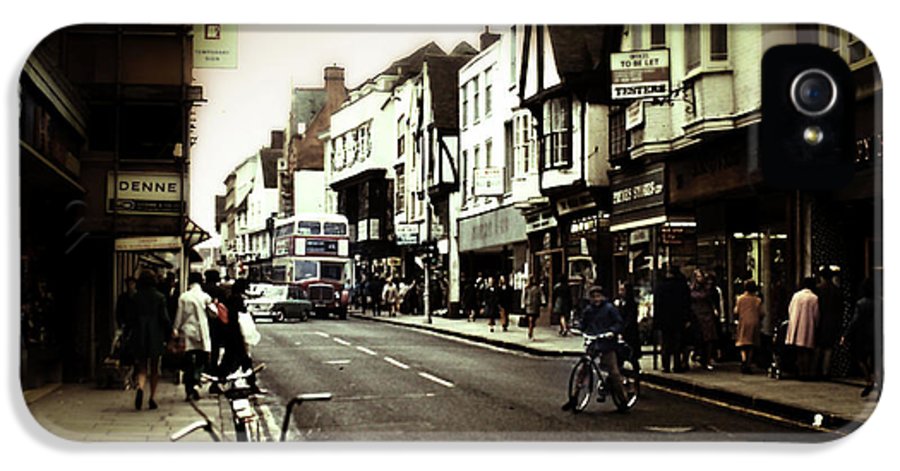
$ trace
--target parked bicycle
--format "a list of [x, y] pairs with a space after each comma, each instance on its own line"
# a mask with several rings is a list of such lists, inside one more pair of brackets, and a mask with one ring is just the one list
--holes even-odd
[[[607, 395], [611, 395], [616, 408], [621, 412], [627, 411], [634, 407], [638, 400], [640, 389], [640, 381], [639, 374], [631, 362], [622, 360], [630, 357], [630, 348], [622, 338], [610, 332], [597, 336], [582, 334], [584, 339], [585, 353], [574, 366], [570, 375], [568, 387], [568, 403], [573, 413], [583, 411], [588, 405], [596, 392], [598, 402], [604, 402]], [[601, 354], [594, 346], [596, 341], [602, 339], [609, 339], [617, 337], [617, 345], [616, 354], [623, 383], [624, 397], [613, 393], [610, 373], [601, 361]]]
[[[228, 401], [235, 438], [237, 442], [254, 442], [261, 441], [261, 427], [260, 420], [256, 411], [259, 397], [264, 396], [265, 392], [253, 387], [248, 380], [254, 375], [265, 368], [265, 364], [261, 364], [251, 370], [237, 371], [224, 378], [203, 374], [202, 378], [217, 385], [222, 392], [218, 397], [219, 401], [219, 415], [220, 423], [224, 424], [222, 403], [221, 399], [223, 395]], [[215, 427], [215, 422], [199, 408], [195, 401], [191, 399], [190, 404], [203, 419], [187, 426], [171, 435], [171, 441], [178, 441], [198, 430], [202, 430], [208, 433], [213, 441], [222, 441], [224, 434], [224, 427]], [[331, 393], [317, 393], [315, 394], [300, 394], [289, 401], [283, 423], [280, 440], [285, 441], [293, 409], [304, 402], [332, 400]]]

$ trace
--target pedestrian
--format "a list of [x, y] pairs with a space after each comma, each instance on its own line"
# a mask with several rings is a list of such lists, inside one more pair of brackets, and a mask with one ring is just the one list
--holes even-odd
[[358, 295], [360, 300], [360, 303], [363, 314], [366, 314], [369, 304], [369, 289], [370, 291], [369, 282], [369, 277], [363, 274], [359, 287]]
[[763, 306], [762, 301], [758, 294], [758, 288], [754, 280], [745, 280], [743, 293], [738, 298], [735, 305], [734, 313], [737, 317], [736, 321], [737, 325], [735, 345], [740, 351], [741, 357], [741, 372], [745, 374], [752, 374], [752, 361], [754, 350], [760, 343], [760, 331], [763, 315]]
[[693, 272], [690, 295], [691, 299], [691, 321], [696, 350], [701, 367], [708, 370], [712, 370], [712, 357], [714, 344], [718, 338], [716, 320], [716, 300], [713, 289], [704, 273], [700, 269]]
[[119, 332], [118, 350], [120, 365], [124, 367], [127, 365], [130, 370], [127, 381], [128, 388], [136, 383], [136, 371], [134, 367], [134, 358], [130, 349], [133, 332], [135, 308], [134, 305], [134, 298], [137, 288], [137, 280], [130, 276], [125, 279], [126, 290], [118, 297], [116, 304], [116, 320]]
[[628, 360], [631, 364], [635, 372], [640, 372], [640, 359], [642, 355], [640, 333], [638, 321], [638, 305], [633, 285], [627, 282], [619, 285], [617, 296], [613, 304], [621, 315], [623, 322], [623, 329], [622, 333], [625, 341], [630, 349], [630, 356], [621, 360]]
[[827, 267], [819, 272], [819, 280], [815, 291], [819, 301], [819, 308], [820, 316], [816, 334], [816, 347], [817, 361], [816, 374], [824, 378], [830, 377], [833, 350], [840, 338], [844, 307], [840, 288], [835, 285], [833, 279], [835, 274]]
[[202, 290], [203, 278], [199, 272], [190, 272], [188, 279], [188, 290], [179, 296], [173, 334], [184, 340], [183, 379], [186, 396], [186, 400], [200, 400], [199, 390], [201, 375], [207, 367], [212, 346], [209, 324], [209, 317], [217, 318], [217, 312], [208, 309], [212, 302], [212, 297]]
[[504, 332], [508, 331], [509, 321], [509, 315], [512, 308], [512, 288], [507, 281], [506, 276], [500, 275], [497, 289], [498, 291], [498, 304], [501, 327]]
[[499, 314], [499, 300], [497, 287], [493, 276], [486, 277], [486, 283], [483, 297], [483, 311], [488, 320], [488, 324], [490, 332], [494, 332], [494, 328]]
[[149, 376], [150, 390], [148, 405], [148, 409], [156, 409], [155, 395], [159, 379], [161, 358], [171, 333], [171, 323], [166, 307], [166, 300], [164, 295], [158, 291], [156, 277], [152, 271], [145, 270], [140, 273], [137, 282], [137, 287], [133, 299], [134, 313], [130, 316], [132, 320], [130, 345], [131, 353], [135, 361], [137, 384], [134, 403], [135, 409], [140, 410], [143, 405], [144, 390]]
[[[225, 302], [228, 312], [228, 320], [224, 330], [224, 350], [217, 376], [223, 378], [234, 372], [239, 368], [244, 371], [252, 369], [252, 361], [239, 323], [239, 313], [247, 312], [245, 302], [245, 293], [249, 285], [247, 278], [238, 278], [232, 286], [231, 292]], [[255, 388], [255, 375], [248, 380], [251, 387]]]
[[464, 278], [462, 283], [463, 287], [462, 300], [463, 314], [466, 318], [468, 322], [474, 322], [477, 309], [477, 304], [475, 286], [471, 279]]
[[793, 295], [788, 308], [789, 322], [785, 340], [785, 344], [795, 347], [798, 373], [800, 379], [807, 380], [813, 377], [815, 366], [815, 351], [816, 341], [815, 337], [820, 315], [818, 296], [813, 291], [816, 285], [816, 278], [808, 277], [803, 280], [800, 290]]
[[662, 367], [664, 373], [676, 372], [680, 373], [688, 370], [688, 360], [683, 344], [684, 334], [690, 321], [691, 311], [691, 301], [690, 290], [686, 279], [677, 266], [670, 265], [663, 278], [658, 283], [654, 291], [653, 318], [654, 329], [659, 333], [661, 339]]
[[855, 303], [853, 315], [840, 340], [840, 345], [845, 346], [849, 343], [850, 352], [864, 376], [866, 384], [860, 394], [861, 397], [868, 397], [873, 390], [877, 389], [880, 383], [880, 374], [875, 365], [876, 358], [881, 356], [876, 354], [875, 341], [875, 300], [874, 283], [872, 278], [868, 278], [862, 282], [860, 299]]
[[389, 278], [386, 283], [383, 289], [382, 296], [383, 301], [388, 312], [388, 317], [395, 317], [397, 308], [398, 296], [398, 291], [396, 286], [394, 283], [392, 278]]
[[542, 296], [540, 287], [532, 275], [528, 280], [528, 282], [523, 292], [523, 297], [522, 304], [524, 308], [527, 321], [528, 330], [527, 337], [530, 340], [535, 340], [534, 335], [534, 329], [536, 322], [540, 315], [540, 311], [542, 303]]
[[[211, 346], [209, 365], [211, 370], [217, 371], [225, 341], [225, 333], [226, 325], [224, 321], [217, 316], [209, 321]], [[220, 286], [220, 273], [216, 270], [212, 269], [204, 272], [204, 278], [203, 291], [211, 297], [213, 303], [217, 305], [226, 303], [227, 295], [225, 289]], [[210, 388], [215, 390], [216, 386], [211, 384]]]
[[572, 308], [572, 297], [568, 283], [568, 279], [565, 273], [561, 273], [556, 276], [558, 280], [553, 287], [553, 302], [552, 307], [554, 315], [559, 316], [559, 328], [558, 335], [566, 337], [569, 333], [569, 318]]
[[374, 274], [369, 286], [369, 295], [371, 299], [371, 304], [373, 311], [373, 315], [377, 317], [380, 316], [382, 301], [382, 292], [384, 288], [384, 283], [380, 274]]

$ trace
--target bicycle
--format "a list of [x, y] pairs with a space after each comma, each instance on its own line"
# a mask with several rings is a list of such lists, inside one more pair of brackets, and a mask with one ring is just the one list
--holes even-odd
[[[250, 386], [247, 380], [253, 375], [265, 368], [264, 363], [251, 370], [243, 371], [239, 370], [221, 380], [214, 376], [203, 374], [203, 378], [220, 386], [225, 396], [229, 401], [235, 433], [235, 440], [241, 442], [260, 441], [259, 419], [255, 411], [257, 397], [266, 394]], [[195, 422], [170, 435], [170, 441], [178, 441], [198, 430], [202, 430], [208, 433], [213, 441], [220, 442], [224, 434], [224, 430], [217, 431], [215, 424], [199, 407], [194, 400], [190, 398], [189, 403], [203, 419]], [[280, 440], [285, 442], [293, 408], [300, 405], [304, 402], [319, 401], [330, 401], [332, 397], [331, 393], [299, 394], [289, 401], [283, 422]]]
[[[611, 394], [615, 405], [618, 411], [625, 412], [633, 408], [638, 400], [640, 389], [640, 378], [635, 366], [629, 361], [623, 361], [628, 355], [630, 348], [621, 337], [611, 332], [597, 336], [582, 334], [584, 340], [585, 352], [574, 366], [570, 375], [568, 391], [569, 404], [573, 413], [584, 411], [595, 391], [598, 395], [598, 402], [604, 402], [607, 394]], [[619, 360], [619, 369], [623, 379], [624, 398], [619, 398], [616, 394], [612, 394], [609, 385], [611, 379], [607, 370], [600, 361], [601, 356], [596, 347], [595, 341], [601, 339], [610, 339], [615, 336], [617, 340], [616, 354]]]

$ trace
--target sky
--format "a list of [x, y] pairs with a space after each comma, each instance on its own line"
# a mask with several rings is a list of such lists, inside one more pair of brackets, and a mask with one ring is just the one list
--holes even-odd
[[[236, 165], [268, 144], [272, 129], [285, 129], [290, 107], [290, 95], [293, 87], [323, 87], [324, 67], [335, 64], [345, 68], [345, 84], [350, 90], [398, 60], [433, 40], [448, 53], [462, 40], [477, 48], [479, 36], [485, 26], [382, 27], [262, 26], [238, 26], [238, 67], [234, 69], [194, 69], [195, 82], [203, 86], [206, 103], [197, 109], [196, 133], [198, 140], [191, 153], [191, 218], [211, 234], [215, 233], [215, 195], [225, 193], [224, 180]], [[501, 27], [492, 27], [492, 31], [499, 32]]]

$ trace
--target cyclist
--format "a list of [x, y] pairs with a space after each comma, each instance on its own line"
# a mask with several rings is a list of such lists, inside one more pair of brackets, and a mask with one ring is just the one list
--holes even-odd
[[[607, 382], [612, 387], [612, 393], [624, 402], [626, 397], [623, 385], [623, 378], [619, 370], [617, 354], [617, 336], [622, 332], [624, 325], [623, 319], [616, 308], [608, 301], [601, 286], [595, 285], [589, 288], [590, 303], [584, 310], [582, 314], [582, 331], [585, 335], [598, 337], [588, 346], [588, 351], [592, 356], [601, 355], [601, 362], [603, 366], [609, 373], [611, 381]], [[575, 398], [570, 398], [569, 402], [563, 405], [563, 410], [571, 410], [575, 405]]]

